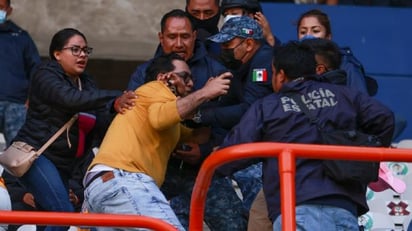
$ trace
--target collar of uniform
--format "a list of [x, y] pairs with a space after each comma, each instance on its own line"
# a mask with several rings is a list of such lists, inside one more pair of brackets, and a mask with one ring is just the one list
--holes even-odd
[[5, 23], [0, 25], [0, 32], [13, 32], [17, 33], [21, 32], [21, 29], [15, 24], [10, 20], [7, 20]]

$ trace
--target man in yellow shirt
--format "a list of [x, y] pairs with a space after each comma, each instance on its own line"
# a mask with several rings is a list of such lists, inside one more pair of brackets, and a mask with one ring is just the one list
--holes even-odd
[[85, 188], [85, 204], [89, 212], [94, 213], [136, 214], [149, 216], [162, 219], [170, 223], [180, 230], [185, 230], [182, 226], [159, 188], [163, 182], [169, 157], [179, 142], [185, 142], [189, 140], [200, 143], [208, 139], [206, 129], [192, 130], [179, 123], [184, 119], [192, 118], [195, 110], [201, 103], [227, 93], [229, 87], [231, 74], [228, 72], [209, 80], [204, 87], [190, 94], [193, 84], [189, 67], [181, 57], [175, 54], [170, 54], [156, 58], [146, 71], [146, 83], [134, 91], [138, 96], [135, 107], [124, 114], [117, 115], [109, 128], [97, 154], [90, 166], [84, 180]]

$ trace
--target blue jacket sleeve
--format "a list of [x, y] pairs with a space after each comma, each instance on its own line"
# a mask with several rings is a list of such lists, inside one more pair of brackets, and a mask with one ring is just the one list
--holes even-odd
[[244, 114], [250, 105], [246, 102], [242, 102], [243, 95], [243, 91], [240, 79], [235, 76], [231, 81], [229, 92], [225, 95], [218, 98], [218, 100], [208, 102], [200, 107], [200, 111], [202, 116], [202, 123], [210, 126], [223, 128], [229, 130], [240, 121], [241, 116]]
[[242, 116], [249, 106], [247, 103], [239, 103], [239, 104], [222, 107], [210, 108], [205, 108], [200, 110], [202, 115], [202, 123], [208, 125], [212, 125], [216, 126], [217, 125], [222, 128], [228, 129], [229, 130], [238, 123]]
[[383, 145], [387, 147], [390, 146], [392, 139], [394, 131], [394, 127], [395, 121], [394, 116], [392, 111], [377, 100], [368, 96], [367, 94], [359, 93], [356, 97], [357, 101], [356, 101], [359, 108], [358, 111], [360, 112], [357, 119], [360, 127], [362, 131], [366, 133], [375, 135], [379, 137]]
[[[227, 135], [219, 149], [238, 144], [255, 142], [262, 140], [263, 125], [262, 116], [262, 100], [259, 100], [252, 105], [247, 111], [244, 115], [241, 120]], [[221, 175], [230, 175], [235, 172], [239, 170], [247, 167], [250, 165], [260, 161], [259, 159], [243, 159], [237, 161], [231, 162], [222, 166], [217, 169], [217, 173]]]
[[121, 95], [121, 91], [115, 90], [111, 90], [97, 89], [86, 76], [84, 81], [87, 82], [82, 91], [79, 91], [76, 86], [67, 84], [67, 79], [55, 70], [48, 68], [41, 68], [33, 76], [31, 83], [32, 93], [30, 96], [32, 101], [36, 102], [42, 100], [48, 104], [52, 105], [57, 109], [64, 111], [71, 112], [85, 111], [106, 107], [109, 101], [118, 96]]
[[127, 90], [131, 90], [133, 91], [145, 83], [145, 79], [146, 73], [145, 73], [147, 68], [150, 63], [150, 61], [145, 63], [144, 63], [137, 67], [134, 73], [132, 74], [127, 87]]
[[341, 69], [345, 71], [347, 75], [347, 79], [346, 84], [349, 88], [354, 89], [355, 89], [364, 93], [368, 93], [366, 84], [365, 73], [362, 65], [359, 60], [355, 58], [355, 57], [350, 49], [346, 47], [347, 48], [341, 48], [342, 59], [341, 68]]

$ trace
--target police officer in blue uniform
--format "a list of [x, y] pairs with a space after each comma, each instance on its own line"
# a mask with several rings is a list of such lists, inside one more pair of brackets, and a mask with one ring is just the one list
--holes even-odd
[[[211, 126], [216, 131], [220, 131], [220, 138], [216, 145], [220, 145], [221, 140], [231, 128], [238, 123], [240, 119], [252, 103], [261, 98], [273, 92], [270, 77], [272, 74], [271, 66], [272, 52], [272, 47], [263, 41], [263, 31], [257, 21], [247, 16], [241, 16], [232, 18], [225, 22], [219, 33], [213, 36], [208, 39], [222, 45], [220, 59], [225, 66], [233, 71], [234, 75], [228, 97], [222, 97], [222, 101], [230, 97], [237, 99], [232, 104], [224, 102], [218, 107], [214, 107], [200, 108], [199, 115], [203, 124]], [[245, 208], [247, 213], [256, 195], [262, 186], [261, 177], [261, 164], [257, 164], [234, 174], [233, 178], [239, 186], [242, 193]]]
[[[317, 124], [334, 124], [335, 129], [356, 129], [378, 137], [384, 146], [389, 146], [394, 129], [394, 120], [393, 113], [385, 106], [378, 101], [364, 93], [352, 90], [344, 86], [324, 82], [320, 82], [318, 78], [314, 78], [316, 66], [315, 56], [311, 48], [296, 42], [291, 42], [277, 49], [273, 57], [273, 72], [272, 83], [274, 91], [278, 94], [271, 94], [255, 102], [245, 114], [240, 122], [228, 135], [221, 146], [221, 148], [237, 144], [252, 142], [272, 142], [322, 144], [322, 139]], [[368, 208], [366, 201], [366, 186], [358, 182], [351, 184], [343, 184], [334, 180], [325, 174], [322, 165], [322, 160], [308, 159], [296, 159], [296, 225], [299, 230], [339, 230], [358, 230], [358, 224], [357, 217], [367, 212]], [[263, 187], [270, 218], [273, 223], [273, 231], [281, 231], [280, 196], [280, 184], [278, 163], [277, 158], [263, 159]], [[225, 165], [218, 169], [219, 174], [228, 175], [259, 160], [244, 159]], [[291, 92], [301, 95], [303, 103], [310, 109], [310, 113], [318, 119], [317, 123], [310, 123], [308, 117], [294, 100], [289, 97]]]

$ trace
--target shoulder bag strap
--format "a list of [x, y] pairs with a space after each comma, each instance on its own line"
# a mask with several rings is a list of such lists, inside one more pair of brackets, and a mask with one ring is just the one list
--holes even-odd
[[311, 123], [317, 124], [319, 128], [318, 119], [319, 118], [317, 118], [311, 114], [306, 104], [304, 104], [301, 98], [301, 95], [297, 93], [293, 92], [287, 94], [287, 96], [293, 99], [297, 104], [303, 113], [309, 118]]
[[[51, 138], [37, 151], [37, 154], [40, 155], [59, 137], [64, 131], [69, 129], [72, 125], [78, 118], [78, 114], [76, 114], [71, 117], [71, 119], [64, 124]], [[78, 87], [81, 92], [82, 90], [81, 80], [77, 79]], [[68, 140], [69, 144], [70, 146], [70, 140]]]
[[37, 151], [38, 155], [42, 154], [58, 137], [76, 121], [78, 117], [78, 114], [75, 114], [72, 118], [63, 125], [50, 139]]

